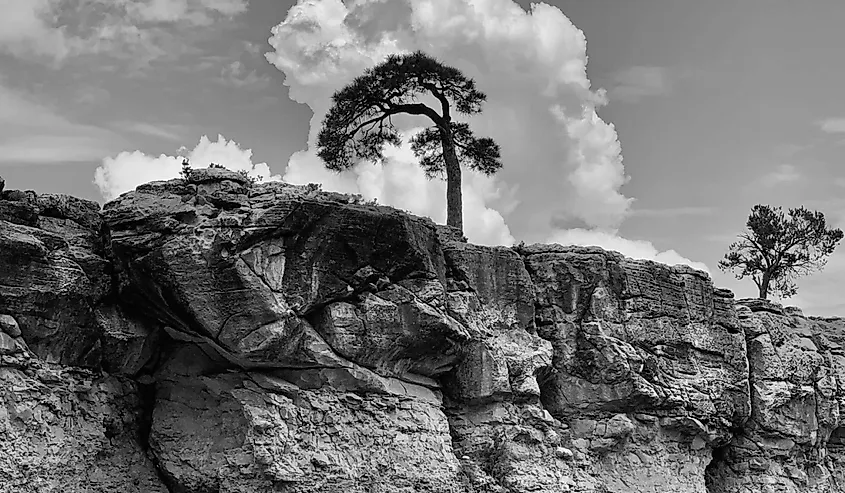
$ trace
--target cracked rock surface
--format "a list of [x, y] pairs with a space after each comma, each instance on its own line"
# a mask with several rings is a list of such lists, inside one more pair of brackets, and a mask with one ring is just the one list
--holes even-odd
[[798, 310], [759, 300], [740, 300], [737, 311], [747, 341], [750, 372], [752, 413], [750, 419], [711, 465], [708, 481], [713, 492], [845, 492], [845, 479], [842, 472], [845, 455], [843, 436], [842, 406], [845, 401], [845, 320], [808, 318]]
[[69, 197], [3, 189], [0, 196], [0, 492], [66, 491], [278, 492], [463, 492], [684, 493], [838, 491], [845, 433], [839, 422], [845, 364], [842, 320], [818, 320], [768, 302], [735, 300], [700, 271], [631, 259], [596, 248], [534, 245], [511, 248], [470, 245], [449, 229], [388, 207], [366, 204], [358, 197], [281, 183], [251, 184], [238, 174], [219, 169], [193, 170], [189, 179], [145, 184], [100, 208], [97, 204]]
[[150, 457], [146, 453], [140, 432], [145, 418], [139, 395], [138, 384], [127, 378], [107, 375], [80, 368], [60, 366], [44, 362], [33, 356], [21, 338], [15, 338], [11, 349], [2, 342], [7, 334], [0, 333], [0, 492], [96, 492], [163, 493], [167, 491], [161, 481]]

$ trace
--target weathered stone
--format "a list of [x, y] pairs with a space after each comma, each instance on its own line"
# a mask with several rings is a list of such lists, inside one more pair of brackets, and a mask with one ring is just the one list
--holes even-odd
[[0, 276], [0, 312], [15, 315], [22, 336], [34, 353], [46, 361], [94, 367], [100, 364], [100, 344], [94, 309], [112, 292], [112, 265], [105, 257], [103, 224], [98, 203], [65, 195], [36, 193], [32, 191], [5, 190], [0, 195]]
[[17, 322], [11, 315], [4, 314], [0, 314], [0, 331], [4, 332], [12, 337], [18, 337], [21, 335], [21, 331]]
[[551, 366], [552, 356], [552, 345], [537, 335], [534, 326], [534, 287], [521, 258], [514, 250], [500, 247], [494, 248], [451, 242], [444, 246], [450, 290], [447, 302], [448, 311], [457, 321], [471, 329], [471, 340], [463, 346], [461, 363], [449, 377], [449, 393], [451, 398], [468, 403], [496, 399], [514, 398], [520, 400], [539, 398], [540, 390], [536, 377], [538, 372]]
[[422, 492], [462, 492], [458, 462], [452, 451], [448, 425], [442, 411], [431, 403], [411, 397], [401, 401], [390, 395], [370, 395], [361, 401], [330, 387], [300, 390], [296, 401], [257, 386], [244, 385], [247, 376], [237, 373], [194, 379], [161, 382], [151, 436], [151, 446], [163, 470], [173, 483], [190, 491], [265, 491], [282, 482], [291, 492], [360, 493], [375, 491]]
[[570, 449], [563, 447], [557, 447], [555, 450], [555, 455], [560, 458], [564, 460], [568, 461], [572, 459], [574, 455]]
[[[468, 289], [475, 293], [481, 305], [488, 311], [496, 311], [495, 316], [502, 329], [513, 328], [531, 328], [534, 323], [534, 287], [522, 260], [516, 252], [508, 248], [499, 247], [495, 248], [485, 247], [463, 243], [451, 242], [444, 245], [444, 252], [451, 280], [465, 283]], [[493, 326], [493, 330], [501, 328]]]
[[67, 244], [60, 236], [35, 228], [0, 221], [0, 269], [3, 273], [0, 283], [0, 312], [13, 313], [23, 336], [34, 353], [47, 361], [90, 366], [95, 366], [99, 363], [98, 340], [92, 307], [99, 302], [102, 294], [77, 261]]
[[443, 280], [445, 268], [433, 224], [384, 208], [356, 205], [343, 196], [315, 192], [311, 187], [259, 186], [239, 194], [228, 193], [228, 199], [239, 201], [236, 209], [233, 204], [191, 205], [196, 193], [204, 192], [207, 198], [220, 191], [215, 184], [237, 181], [209, 175], [195, 185], [186, 185], [178, 180], [148, 184], [107, 205], [104, 213], [111, 230], [112, 246], [133, 288], [141, 291], [136, 299], [173, 329], [215, 345], [240, 365], [269, 367], [341, 363], [332, 351], [300, 316], [313, 313], [331, 302], [349, 298], [350, 294], [367, 288], [370, 279], [361, 279], [355, 275], [366, 267], [375, 275], [394, 280], [420, 278]]
[[469, 340], [470, 334], [466, 329], [449, 317], [421, 301], [409, 291], [398, 286], [393, 286], [376, 294], [364, 293], [360, 302], [354, 305], [346, 302], [333, 303], [323, 310], [316, 325], [317, 330], [332, 348], [345, 358], [361, 365], [389, 375], [401, 376], [407, 372], [430, 376], [436, 376], [452, 369], [459, 357], [458, 349], [460, 343]]
[[595, 248], [538, 246], [524, 248], [527, 267], [538, 293], [538, 332], [554, 344], [557, 376], [549, 381], [544, 391], [544, 402], [554, 414], [563, 415], [585, 409], [619, 412], [646, 412], [650, 409], [688, 413], [706, 421], [741, 424], [749, 414], [745, 342], [727, 298], [720, 297], [706, 276], [690, 269], [633, 260]]
[[133, 315], [126, 313], [120, 306], [106, 305], [96, 308], [96, 317], [101, 332], [102, 362], [103, 368], [110, 373], [133, 376], [138, 373], [153, 356], [158, 340], [159, 333], [157, 328]]
[[232, 182], [239, 185], [245, 185], [249, 183], [249, 180], [241, 174], [224, 168], [198, 168], [190, 170], [188, 183], [202, 184], [211, 183], [220, 183], [226, 181]]
[[37, 208], [27, 203], [14, 201], [0, 200], [0, 219], [12, 223], [27, 226], [36, 226], [38, 219], [38, 212]]
[[[168, 491], [162, 483], [140, 440], [143, 430], [143, 414], [137, 385], [131, 381], [71, 368], [57, 368], [46, 365], [35, 359], [18, 359], [15, 367], [6, 366], [9, 361], [0, 356], [0, 474], [0, 492], [86, 493], [95, 492], [161, 493]], [[0, 332], [0, 348], [7, 334]]]
[[[469, 245], [455, 230], [350, 196], [282, 183], [252, 183], [240, 174], [213, 168], [193, 172], [189, 179], [145, 184], [106, 205], [28, 191], [0, 190], [0, 315], [0, 350], [0, 448], [0, 484], [13, 491], [163, 491], [159, 476], [171, 491], [380, 492], [615, 493], [840, 492], [845, 476], [845, 430], [840, 415], [845, 399], [845, 319], [807, 319], [799, 310], [759, 300], [735, 300], [700, 271], [629, 259], [600, 249], [549, 245], [510, 248]], [[88, 364], [92, 372], [67, 367]]]
[[491, 398], [504, 398], [512, 396], [518, 399], [540, 397], [540, 388], [535, 376], [540, 369], [550, 367], [552, 360], [552, 347], [550, 343], [522, 329], [514, 328], [484, 340], [467, 344], [463, 352], [463, 359], [451, 377], [449, 391], [452, 398], [466, 402], [474, 402]]
[[438, 392], [433, 388], [437, 386], [435, 381], [431, 380], [428, 387], [390, 377], [382, 377], [375, 373], [362, 367], [354, 366], [346, 368], [328, 368], [297, 370], [276, 370], [275, 373], [300, 388], [312, 390], [329, 387], [340, 392], [352, 392], [395, 395], [404, 398], [411, 397], [437, 405], [441, 404], [442, 400]]
[[0, 332], [0, 355], [7, 355], [12, 354], [18, 352], [19, 348], [15, 340], [11, 336], [4, 332]]
[[[800, 311], [789, 309], [765, 300], [739, 300], [738, 310], [750, 314], [740, 319], [747, 338], [750, 369], [752, 413], [741, 434], [734, 437], [719, 461], [715, 461], [708, 470], [707, 483], [711, 493], [771, 491], [771, 485], [778, 485], [778, 492], [842, 492], [838, 477], [845, 451], [840, 444], [842, 422], [841, 411], [845, 398], [845, 362], [841, 344], [845, 342], [845, 321], [838, 319], [807, 319]], [[738, 468], [737, 464], [748, 464], [747, 468]]]

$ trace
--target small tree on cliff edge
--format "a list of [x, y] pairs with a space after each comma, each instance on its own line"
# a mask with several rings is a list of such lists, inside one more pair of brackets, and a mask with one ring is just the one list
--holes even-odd
[[830, 255], [843, 237], [841, 229], [828, 229], [823, 213], [809, 210], [803, 207], [790, 209], [785, 215], [779, 206], [774, 208], [766, 205], [754, 205], [747, 221], [747, 231], [739, 235], [740, 240], [730, 245], [729, 251], [719, 263], [720, 269], [726, 272], [732, 271], [738, 280], [750, 275], [759, 289], [759, 298], [766, 299], [771, 292], [787, 298], [797, 293], [796, 278], [822, 269]]
[[[333, 104], [324, 120], [317, 142], [319, 156], [329, 169], [340, 172], [349, 168], [361, 160], [383, 161], [384, 144], [401, 145], [401, 138], [390, 117], [399, 114], [426, 116], [434, 124], [416, 135], [411, 139], [412, 148], [429, 178], [445, 175], [447, 183], [447, 224], [462, 230], [461, 161], [471, 168], [489, 175], [499, 170], [502, 166], [499, 147], [491, 138], [476, 138], [467, 124], [452, 121], [453, 112], [468, 115], [480, 113], [487, 96], [476, 89], [475, 82], [456, 69], [445, 65], [420, 51], [411, 54], [391, 55], [382, 63], [368, 70], [332, 96]], [[428, 93], [439, 102], [440, 111], [418, 101], [417, 96]]]

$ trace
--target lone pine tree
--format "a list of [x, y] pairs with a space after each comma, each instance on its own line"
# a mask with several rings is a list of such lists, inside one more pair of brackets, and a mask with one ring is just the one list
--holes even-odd
[[719, 263], [720, 269], [726, 272], [732, 271], [738, 280], [750, 276], [758, 287], [759, 298], [766, 299], [771, 292], [786, 298], [798, 292], [795, 280], [799, 277], [822, 269], [830, 255], [843, 237], [843, 232], [839, 229], [828, 228], [823, 213], [809, 210], [803, 207], [790, 209], [786, 215], [780, 208], [766, 205], [754, 205], [747, 221], [747, 231], [739, 235], [740, 240], [730, 245], [729, 251]]
[[[433, 124], [410, 139], [412, 149], [429, 178], [441, 177], [445, 174], [447, 185], [447, 225], [463, 230], [461, 183], [461, 163], [486, 174], [493, 174], [502, 167], [499, 145], [490, 138], [477, 138], [466, 123], [453, 121], [453, 113], [471, 115], [480, 113], [487, 96], [478, 90], [473, 79], [467, 77], [457, 69], [443, 64], [422, 52], [390, 55], [384, 62], [367, 70], [333, 95], [331, 108], [325, 118], [317, 141], [318, 155], [329, 169], [336, 171], [347, 170], [361, 160], [384, 162], [384, 144], [399, 146], [403, 143], [391, 117], [400, 114], [426, 116]], [[428, 94], [439, 102], [439, 110], [419, 101], [418, 96]]]

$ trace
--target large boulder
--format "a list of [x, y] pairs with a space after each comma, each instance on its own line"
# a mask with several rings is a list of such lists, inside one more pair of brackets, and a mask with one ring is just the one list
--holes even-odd
[[125, 296], [146, 307], [176, 337], [210, 344], [241, 367], [339, 366], [345, 363], [314, 329], [311, 322], [327, 305], [348, 300], [375, 289], [375, 283], [413, 279], [444, 280], [445, 268], [433, 224], [388, 208], [364, 205], [354, 197], [321, 192], [315, 187], [297, 187], [278, 182], [253, 186], [218, 169], [185, 181], [177, 180], [147, 184], [107, 205], [103, 215], [111, 231], [112, 247], [125, 280]]

